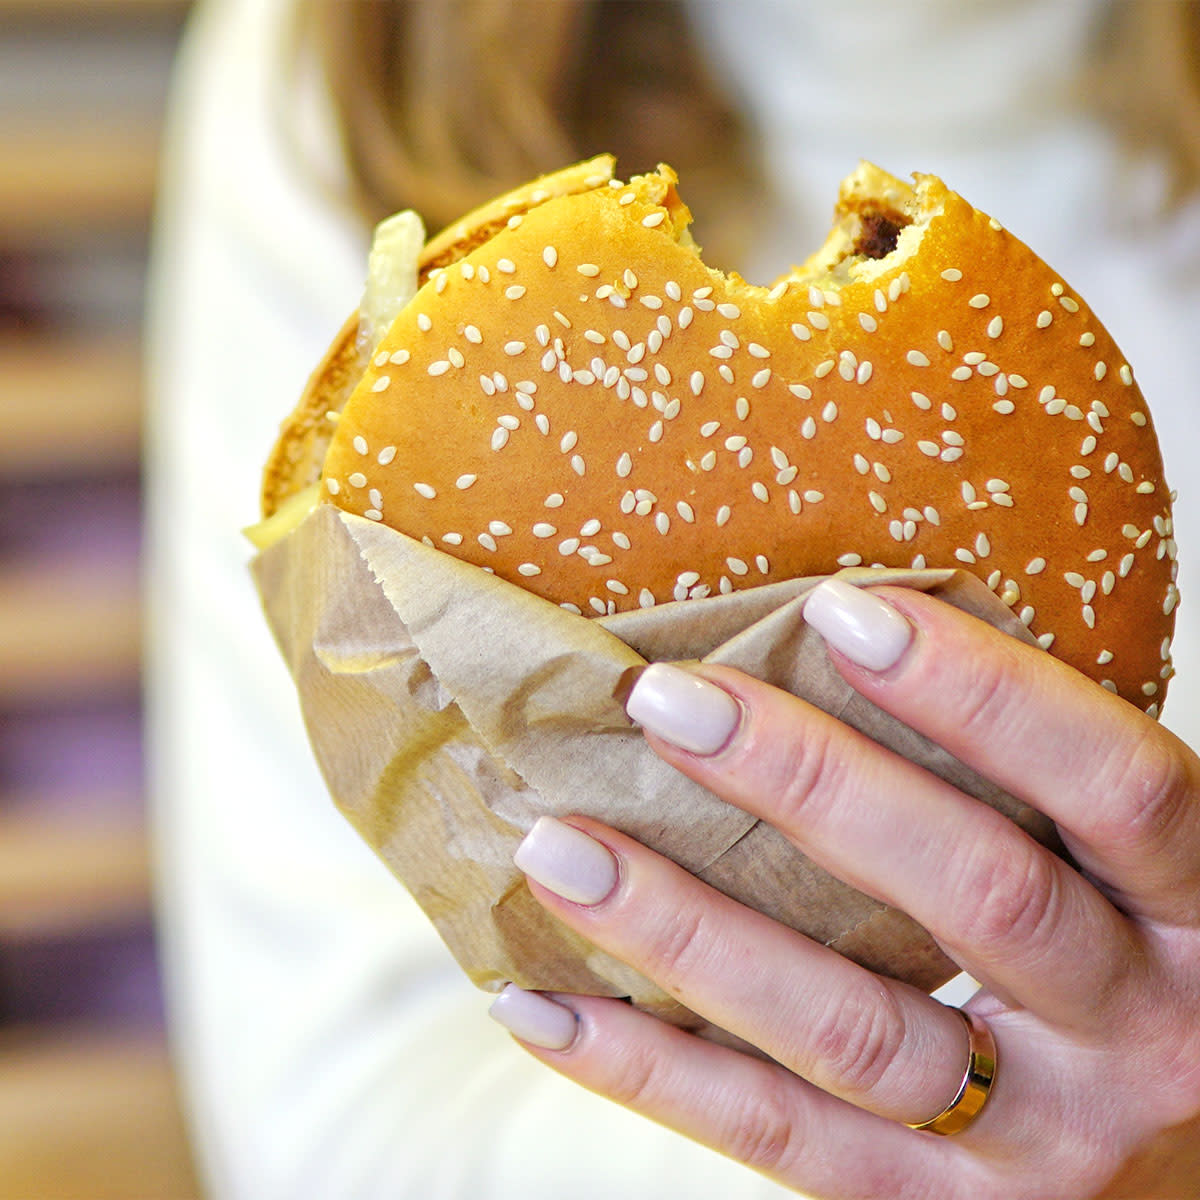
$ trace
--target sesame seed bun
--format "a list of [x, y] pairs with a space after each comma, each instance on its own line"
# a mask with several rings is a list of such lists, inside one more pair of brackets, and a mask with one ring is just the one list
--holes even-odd
[[605, 157], [526, 186], [432, 239], [422, 259], [422, 287], [368, 356], [356, 348], [353, 321], [342, 331], [277, 445], [264, 479], [264, 513], [321, 472], [323, 500], [391, 526], [585, 615], [685, 599], [854, 566], [961, 566], [989, 584], [1055, 655], [1156, 715], [1168, 681], [1176, 591], [1171, 505], [1149, 412], [1126, 359], [1086, 303], [1026, 246], [931, 175], [908, 184], [864, 163], [841, 187], [832, 232], [820, 251], [770, 288], [707, 267], [687, 231], [690, 218], [669, 167], [622, 183]]

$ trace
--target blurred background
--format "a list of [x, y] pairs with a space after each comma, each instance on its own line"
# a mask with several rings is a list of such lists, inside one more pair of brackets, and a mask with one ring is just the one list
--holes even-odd
[[162, 1003], [152, 930], [140, 739], [139, 521], [140, 324], [159, 135], [171, 64], [188, 6], [180, 0], [0, 0], [0, 1200], [182, 1200], [197, 1195], [164, 1041]]

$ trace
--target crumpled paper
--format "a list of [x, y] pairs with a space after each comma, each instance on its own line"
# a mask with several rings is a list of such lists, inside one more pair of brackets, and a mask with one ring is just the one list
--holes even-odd
[[[271, 628], [292, 672], [315, 756], [337, 806], [414, 896], [472, 981], [491, 991], [512, 980], [523, 988], [620, 996], [683, 1025], [694, 1018], [653, 983], [566, 929], [534, 902], [511, 855], [539, 815], [587, 814], [624, 831], [726, 893], [877, 971], [931, 990], [957, 970], [916, 922], [827, 874], [766, 824], [722, 801], [660, 762], [625, 716], [621, 702], [633, 673], [651, 660], [727, 664], [786, 689], [1001, 811], [1045, 843], [1058, 848], [1052, 824], [850, 689], [831, 667], [823, 642], [801, 619], [804, 597], [821, 579], [802, 579], [606, 617], [583, 618], [382, 525], [321, 504], [290, 535], [255, 558], [252, 569]], [[1030, 633], [984, 584], [965, 571], [852, 570], [838, 573], [850, 583], [895, 583], [926, 590], [1032, 644]]]

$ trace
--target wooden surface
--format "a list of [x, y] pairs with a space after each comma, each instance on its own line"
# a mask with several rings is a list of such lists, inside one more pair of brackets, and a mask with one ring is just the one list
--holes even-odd
[[138, 340], [127, 335], [0, 337], [0, 473], [7, 479], [127, 469], [137, 461], [140, 440], [143, 363]]
[[0, 1200], [196, 1200], [200, 1196], [184, 1131], [170, 1063], [160, 1037], [152, 1034], [105, 1034], [70, 1030], [58, 1031], [54, 1036], [17, 1030], [0, 1035]]
[[108, 694], [137, 688], [141, 643], [141, 605], [136, 572], [127, 566], [67, 560], [47, 566], [0, 568], [0, 703], [44, 704], [97, 693]]
[[81, 115], [72, 118], [35, 116], [0, 120], [0, 235], [8, 242], [21, 241], [25, 247], [52, 244], [85, 233], [89, 236], [107, 230], [135, 231], [144, 227], [152, 210], [159, 149], [157, 124]]
[[[137, 761], [141, 626], [136, 505], [142, 394], [138, 307], [158, 170], [165, 81], [186, 0], [0, 0], [0, 42], [20, 69], [6, 76], [0, 133], [0, 506], [0, 610], [0, 974], [0, 1200], [197, 1200], [200, 1196], [154, 989], [150, 852], [139, 814]], [[94, 712], [101, 716], [79, 745], [71, 733]]]
[[62, 816], [0, 815], [0, 938], [12, 940], [54, 936], [80, 929], [123, 928], [142, 917], [149, 909], [151, 892], [149, 852], [143, 830], [129, 823], [92, 817], [86, 820]]

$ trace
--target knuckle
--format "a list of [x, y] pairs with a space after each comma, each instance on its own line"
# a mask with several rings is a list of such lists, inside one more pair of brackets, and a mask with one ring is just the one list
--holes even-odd
[[971, 671], [956, 684], [956, 694], [947, 706], [955, 713], [955, 723], [967, 740], [985, 737], [993, 739], [1020, 722], [1020, 708], [1016, 699], [1019, 690], [1012, 687], [1011, 664], [1007, 657], [996, 661], [986, 657], [977, 657], [973, 663]]
[[782, 745], [776, 744], [773, 753], [779, 765], [775, 791], [778, 821], [785, 829], [798, 826], [802, 815], [805, 824], [810, 825], [820, 814], [813, 810], [827, 805], [841, 790], [847, 779], [850, 757], [844, 753], [839, 754], [833, 736], [814, 722], [814, 728], [803, 738], [790, 739]]
[[628, 1049], [609, 1056], [607, 1075], [604, 1082], [604, 1093], [615, 1102], [634, 1111], [645, 1111], [653, 1109], [662, 1090], [660, 1066], [653, 1055], [645, 1053], [642, 1047], [635, 1052]]
[[901, 1054], [905, 1041], [907, 1027], [901, 1007], [891, 993], [884, 989], [872, 990], [841, 996], [812, 1030], [812, 1052], [814, 1056], [814, 1074], [836, 1082], [839, 1091], [848, 1091], [861, 1096], [869, 1095], [877, 1087]]
[[700, 970], [708, 956], [709, 944], [709, 924], [700, 908], [686, 906], [673, 911], [651, 935], [647, 948], [647, 960], [653, 963], [655, 978], [667, 991], [676, 996], [682, 991], [686, 980]]
[[759, 1171], [780, 1172], [795, 1158], [797, 1144], [802, 1141], [799, 1117], [788, 1091], [795, 1086], [795, 1079], [780, 1079], [753, 1092], [748, 1090], [735, 1096], [735, 1104], [727, 1116], [727, 1151], [731, 1157]]
[[1112, 850], [1152, 851], [1161, 848], [1171, 840], [1179, 824], [1194, 808], [1197, 783], [1193, 764], [1160, 726], [1151, 725], [1128, 753], [1112, 767], [1112, 783], [1099, 783], [1100, 800], [1089, 828], [1089, 840]]
[[1019, 946], [1024, 956], [1044, 944], [1046, 937], [1052, 937], [1061, 913], [1063, 894], [1055, 861], [1033, 844], [1020, 842], [1000, 847], [984, 841], [967, 860], [960, 880], [950, 890], [962, 915], [958, 932], [968, 946], [986, 952], [1010, 954]]

